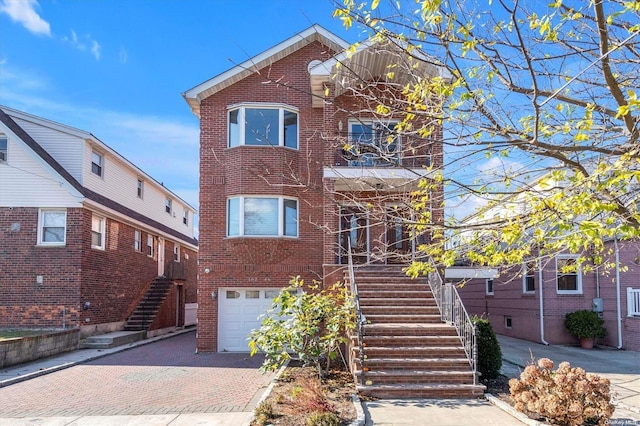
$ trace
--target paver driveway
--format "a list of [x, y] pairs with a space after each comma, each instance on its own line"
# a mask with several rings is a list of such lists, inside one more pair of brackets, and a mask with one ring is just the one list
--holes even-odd
[[9, 386], [0, 389], [0, 417], [75, 416], [97, 415], [101, 416], [179, 413], [199, 413], [251, 411], [274, 375], [262, 375], [258, 370], [263, 357], [251, 357], [247, 354], [231, 353], [195, 353], [195, 332], [190, 332], [114, 354], [77, 366]]

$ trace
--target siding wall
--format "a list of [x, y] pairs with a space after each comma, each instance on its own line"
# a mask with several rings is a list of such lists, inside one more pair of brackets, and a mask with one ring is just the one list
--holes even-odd
[[[469, 314], [484, 315], [489, 318], [496, 333], [537, 342], [541, 341], [539, 296], [540, 286], [537, 270], [535, 276], [536, 294], [524, 294], [520, 269], [516, 270], [502, 270], [499, 278], [494, 280], [494, 295], [485, 295], [485, 280], [472, 280], [464, 285], [459, 291]], [[583, 309], [591, 310], [594, 297], [602, 297], [604, 304], [603, 317], [608, 334], [600, 343], [614, 347], [618, 347], [618, 318], [615, 274], [615, 270], [593, 272], [582, 275], [582, 294], [557, 294], [556, 281], [555, 260], [550, 260], [543, 269], [542, 277], [544, 318], [544, 339], [551, 344], [578, 345], [577, 340], [569, 334], [564, 326], [565, 313]], [[640, 317], [627, 317], [626, 287], [638, 288], [640, 280], [640, 266], [634, 263], [639, 254], [637, 242], [620, 245], [620, 289], [622, 349], [640, 351]], [[512, 327], [508, 329], [505, 325], [505, 317], [511, 317]], [[607, 261], [614, 261], [613, 256]]]

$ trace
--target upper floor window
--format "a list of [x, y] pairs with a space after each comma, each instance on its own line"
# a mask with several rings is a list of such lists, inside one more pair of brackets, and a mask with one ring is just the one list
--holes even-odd
[[368, 166], [397, 164], [400, 159], [400, 152], [401, 148], [400, 137], [396, 134], [395, 129], [397, 123], [393, 122], [386, 123], [360, 120], [360, 121], [349, 121], [349, 133], [348, 137], [350, 149], [345, 154], [351, 166]]
[[57, 210], [41, 209], [39, 212], [38, 239], [38, 245], [64, 245], [66, 241], [66, 210]]
[[148, 235], [147, 242], [147, 254], [149, 257], [153, 257], [154, 255], [154, 238], [152, 235]]
[[6, 135], [0, 134], [0, 162], [6, 162], [8, 158], [8, 139]]
[[95, 152], [97, 151], [92, 151], [91, 158], [91, 171], [95, 174], [102, 177], [103, 175], [103, 162], [104, 158], [102, 154]]
[[489, 295], [494, 295], [494, 280], [492, 279], [487, 279], [486, 282], [486, 294]]
[[523, 264], [523, 269], [522, 273], [523, 281], [523, 293], [535, 293], [535, 261], [528, 261]]
[[568, 255], [560, 255], [556, 257], [556, 274], [557, 294], [582, 294], [581, 279], [581, 269], [578, 264], [576, 256]]
[[180, 260], [180, 246], [177, 244], [175, 244], [173, 249], [174, 261], [179, 262]]
[[184, 225], [188, 225], [189, 212], [188, 210], [184, 210], [183, 213], [183, 218], [182, 220]]
[[134, 230], [134, 250], [139, 252], [139, 251], [143, 250], [141, 248], [141, 231], [139, 230]]
[[294, 199], [279, 197], [241, 197], [228, 198], [227, 215], [227, 236], [265, 236], [278, 237], [283, 236], [298, 237], [298, 202]]
[[295, 109], [274, 105], [256, 105], [252, 104], [233, 107], [228, 112], [228, 147], [233, 147], [241, 145], [262, 146], [281, 146], [298, 149], [298, 114]]
[[92, 216], [91, 237], [91, 247], [94, 248], [104, 250], [105, 246], [105, 218], [97, 216]]
[[143, 179], [139, 178], [137, 180], [137, 197], [141, 199], [143, 199], [144, 189], [144, 183]]
[[168, 198], [165, 201], [165, 212], [171, 214], [172, 210], [172, 200]]

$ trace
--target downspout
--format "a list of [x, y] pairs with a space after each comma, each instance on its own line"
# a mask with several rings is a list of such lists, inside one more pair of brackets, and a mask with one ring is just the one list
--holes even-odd
[[538, 260], [539, 290], [539, 297], [540, 323], [541, 343], [545, 345], [549, 345], [549, 343], [545, 340], [544, 335], [544, 315], [543, 298], [542, 263], [540, 257]]
[[615, 267], [616, 275], [615, 273], [616, 285], [616, 308], [618, 339], [618, 344], [617, 349], [622, 349], [623, 345], [622, 338], [622, 329], [621, 306], [621, 298], [620, 279], [619, 256], [619, 249], [617, 239], [617, 235], [614, 239], [615, 255]]

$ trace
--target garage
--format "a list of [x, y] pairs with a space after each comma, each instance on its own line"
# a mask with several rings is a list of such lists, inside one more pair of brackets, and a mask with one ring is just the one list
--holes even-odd
[[252, 330], [260, 327], [261, 321], [257, 318], [271, 307], [272, 301], [278, 294], [280, 290], [271, 288], [220, 288], [219, 293], [218, 338], [218, 351], [241, 352], [249, 352], [247, 337]]

